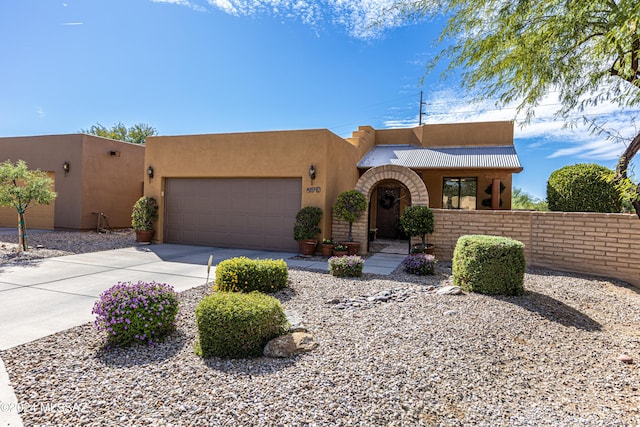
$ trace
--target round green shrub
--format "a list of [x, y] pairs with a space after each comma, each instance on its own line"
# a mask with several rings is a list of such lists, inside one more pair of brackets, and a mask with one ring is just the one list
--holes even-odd
[[619, 190], [610, 179], [614, 172], [603, 166], [595, 164], [577, 164], [570, 166], [566, 166], [553, 172], [550, 176], [547, 185], [547, 199], [549, 210], [553, 211], [574, 212], [594, 212], [609, 213], [621, 212], [623, 205], [622, 198]]
[[148, 283], [140, 281], [134, 284], [130, 282], [116, 284], [102, 293], [94, 305], [92, 312], [96, 317], [94, 324], [98, 330], [106, 332], [108, 343], [123, 347], [136, 343], [143, 344], [152, 344], [160, 341], [175, 329], [175, 319], [179, 309], [178, 302], [178, 295], [170, 285], [153, 282]]
[[525, 267], [524, 245], [519, 241], [504, 237], [477, 235], [466, 235], [459, 238], [455, 248], [452, 263], [452, 268], [454, 284], [468, 291], [496, 295], [521, 295], [524, 291], [523, 287]]
[[195, 314], [199, 337], [195, 347], [196, 354], [206, 358], [210, 357], [237, 358], [260, 356], [265, 345], [272, 339], [287, 332], [289, 324], [281, 304], [276, 298], [256, 292], [246, 294], [240, 293], [215, 293], [204, 298], [197, 306]]
[[281, 259], [279, 260], [268, 259], [264, 260], [253, 260], [246, 257], [237, 257], [220, 262], [216, 268], [216, 277], [214, 290], [225, 292], [248, 292], [257, 291], [265, 293], [273, 293], [286, 287], [288, 283], [288, 269], [285, 261]]

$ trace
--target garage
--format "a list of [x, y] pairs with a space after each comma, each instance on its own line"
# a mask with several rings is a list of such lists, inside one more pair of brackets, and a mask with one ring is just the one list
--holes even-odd
[[293, 227], [295, 216], [301, 207], [302, 179], [278, 178], [269, 179], [247, 178], [168, 178], [165, 182], [165, 200], [164, 241], [174, 243], [280, 251], [297, 251], [298, 247], [297, 243], [293, 238]]

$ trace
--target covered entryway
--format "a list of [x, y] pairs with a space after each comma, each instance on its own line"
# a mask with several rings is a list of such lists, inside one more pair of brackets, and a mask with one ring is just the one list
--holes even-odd
[[164, 242], [224, 247], [284, 251], [297, 251], [299, 245], [293, 238], [293, 228], [296, 214], [301, 207], [302, 185], [301, 179], [215, 178], [168, 178], [165, 185], [165, 207]]
[[399, 182], [394, 180], [386, 180], [380, 182], [375, 188], [371, 196], [369, 217], [370, 221], [369, 226], [370, 230], [376, 230], [375, 234], [378, 239], [395, 239], [407, 237], [401, 233], [399, 225], [399, 218], [405, 207], [411, 205], [411, 198], [409, 193], [405, 186]]

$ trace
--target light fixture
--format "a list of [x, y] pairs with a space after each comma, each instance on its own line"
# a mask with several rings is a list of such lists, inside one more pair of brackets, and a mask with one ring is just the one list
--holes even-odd
[[65, 161], [62, 166], [63, 170], [65, 173], [65, 174], [69, 173], [70, 169], [70, 163], [67, 161]]
[[311, 166], [309, 168], [309, 175], [312, 181], [313, 180], [316, 178], [316, 169], [314, 165], [312, 163]]
[[147, 174], [149, 178], [153, 178], [154, 176], [154, 170], [152, 166], [149, 166], [147, 170]]

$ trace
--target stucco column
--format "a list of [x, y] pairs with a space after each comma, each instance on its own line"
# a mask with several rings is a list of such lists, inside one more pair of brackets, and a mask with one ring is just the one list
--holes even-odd
[[492, 209], [494, 210], [498, 210], [500, 206], [500, 178], [493, 178], [492, 181]]

